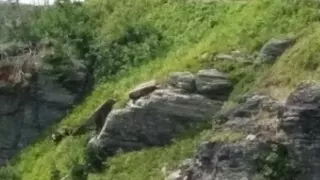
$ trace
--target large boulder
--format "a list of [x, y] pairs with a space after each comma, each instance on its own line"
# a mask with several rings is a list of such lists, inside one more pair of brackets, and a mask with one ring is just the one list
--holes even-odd
[[197, 73], [195, 83], [197, 92], [204, 95], [214, 99], [226, 99], [232, 90], [233, 86], [232, 83], [225, 74], [215, 69], [203, 69], [205, 70], [201, 70]]
[[188, 92], [194, 92], [196, 90], [195, 83], [195, 76], [190, 72], [173, 72], [175, 73], [171, 73], [169, 77], [169, 84], [177, 88], [183, 89], [184, 90]]
[[[178, 83], [174, 87], [170, 86], [164, 86], [150, 93], [146, 93], [142, 96], [136, 99], [126, 106], [125, 108], [111, 111], [107, 118], [105, 123], [99, 135], [91, 139], [89, 143], [89, 149], [94, 149], [94, 152], [101, 151], [108, 156], [112, 155], [119, 150], [123, 150], [127, 151], [140, 149], [149, 146], [162, 146], [168, 144], [176, 136], [193, 128], [196, 128], [198, 125], [209, 122], [215, 113], [219, 111], [226, 97], [224, 96], [219, 98], [219, 100], [213, 99], [207, 96], [196, 93], [191, 93], [185, 90], [185, 86]], [[216, 77], [211, 79], [206, 79], [206, 83], [210, 85], [210, 81], [217, 81]], [[187, 82], [182, 78], [174, 78], [176, 82]], [[215, 90], [219, 90], [219, 85], [215, 83]], [[183, 73], [183, 77], [184, 75], [191, 77], [190, 73]], [[168, 82], [173, 84], [172, 80]]]
[[123, 109], [113, 110], [109, 115], [104, 126], [97, 139], [104, 149], [112, 154], [118, 149], [135, 149], [147, 146], [167, 145], [173, 137], [179, 133], [183, 132], [192, 126], [205, 121], [209, 121], [214, 114], [219, 110], [222, 105], [221, 101], [212, 100], [201, 95], [197, 94], [183, 94], [178, 90], [164, 89], [160, 89], [155, 91], [148, 96], [143, 97], [137, 100], [134, 104]]
[[248, 180], [267, 179], [290, 179], [299, 180], [308, 179], [313, 180], [320, 179], [320, 158], [317, 157], [320, 150], [319, 140], [320, 130], [320, 85], [315, 83], [301, 83], [294, 92], [291, 93], [284, 104], [275, 100], [264, 94], [260, 93], [255, 93], [247, 95], [240, 99], [234, 107], [220, 113], [214, 117], [223, 119], [222, 123], [215, 129], [215, 132], [226, 132], [230, 131], [243, 133], [245, 138], [234, 142], [222, 141], [205, 143], [201, 145], [195, 157], [188, 161], [189, 163], [180, 167], [168, 175], [168, 180], [205, 180], [209, 179], [216, 180], [224, 179], [229, 180], [235, 180], [244, 179]]
[[295, 152], [300, 160], [299, 166], [302, 173], [295, 179], [297, 180], [308, 179], [313, 180], [320, 179], [320, 159], [318, 155], [320, 151], [320, 143], [319, 139], [320, 133], [320, 85], [313, 83], [301, 83], [298, 87], [288, 98], [286, 102], [283, 115], [281, 119], [281, 127], [285, 130]]
[[286, 49], [290, 47], [295, 43], [295, 39], [293, 38], [286, 38], [282, 39], [272, 39], [265, 44], [260, 51], [259, 60], [261, 60], [263, 62], [269, 63], [273, 63], [276, 59], [284, 53]]

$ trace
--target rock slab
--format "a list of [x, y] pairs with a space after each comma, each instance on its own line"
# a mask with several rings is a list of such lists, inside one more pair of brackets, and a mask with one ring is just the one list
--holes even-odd
[[213, 99], [226, 99], [230, 91], [232, 91], [233, 86], [232, 83], [227, 77], [224, 73], [220, 72], [215, 69], [204, 69], [206, 70], [201, 70], [197, 73], [195, 82], [196, 86], [197, 93], [207, 96]]
[[285, 52], [285, 50], [292, 46], [295, 42], [295, 39], [293, 38], [285, 38], [281, 39], [272, 39], [265, 44], [260, 51], [259, 59], [263, 62], [268, 63], [272, 63]]
[[[172, 74], [167, 86], [152, 91], [148, 93], [138, 93], [140, 95], [133, 101], [124, 108], [111, 111], [107, 118], [105, 123], [99, 135], [91, 139], [88, 145], [88, 149], [98, 149], [106, 154], [106, 156], [112, 156], [119, 150], [131, 151], [140, 149], [144, 147], [157, 146], [162, 146], [170, 143], [173, 138], [179, 134], [185, 132], [191, 128], [196, 128], [197, 125], [209, 122], [215, 113], [219, 111], [227, 94], [231, 92], [231, 88], [225, 88], [225, 84], [221, 82], [221, 78], [224, 82], [228, 82], [227, 77], [224, 77], [223, 74], [215, 70], [209, 71], [215, 73], [211, 76], [206, 76], [206, 80], [202, 77], [201, 87], [206, 86], [204, 89], [210, 92], [215, 91], [224, 90], [222, 97], [218, 98], [219, 94], [216, 94], [214, 98], [195, 92], [190, 92], [191, 86], [196, 80], [192, 74], [188, 72], [180, 72]], [[144, 95], [139, 97], [142, 94]]]
[[320, 132], [320, 85], [313, 83], [301, 83], [298, 87], [288, 98], [286, 102], [285, 107], [283, 114], [281, 118], [281, 126], [287, 134], [291, 142], [292, 147], [295, 152], [299, 158], [299, 166], [302, 173], [295, 180], [301, 180], [305, 179], [312, 180], [320, 179], [320, 160], [319, 156], [320, 148], [320, 138], [319, 140]]

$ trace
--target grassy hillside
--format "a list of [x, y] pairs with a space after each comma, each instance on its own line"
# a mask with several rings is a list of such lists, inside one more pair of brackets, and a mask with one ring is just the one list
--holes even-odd
[[[95, 42], [95, 50], [101, 56], [98, 60], [102, 67], [109, 67], [111, 59], [130, 61], [130, 66], [119, 66], [117, 73], [112, 73], [107, 69], [99, 69], [98, 76], [108, 75], [108, 81], [102, 80], [82, 104], [78, 106], [57, 126], [75, 126], [81, 124], [99, 104], [109, 97], [114, 97], [120, 100], [118, 107], [126, 100], [128, 91], [139, 83], [153, 78], [163, 80], [169, 72], [187, 70], [193, 71], [205, 67], [213, 67], [229, 73], [231, 78], [236, 84], [236, 88], [232, 94], [231, 99], [244, 92], [256, 89], [262, 89], [268, 91], [279, 98], [283, 97], [301, 80], [319, 80], [320, 62], [318, 58], [320, 34], [320, 16], [317, 5], [314, 1], [282, 0], [276, 0], [218, 1], [212, 4], [188, 3], [183, 0], [170, 1], [162, 0], [92, 0], [85, 3], [86, 12], [90, 13], [91, 23], [94, 28], [92, 36]], [[172, 145], [162, 148], [153, 148], [126, 154], [120, 154], [109, 161], [109, 168], [101, 174], [89, 174], [89, 180], [158, 180], [163, 179], [161, 169], [166, 166], [168, 168], [175, 166], [179, 161], [191, 155], [200, 140], [205, 138], [219, 138], [232, 140], [236, 139], [241, 135], [230, 132], [215, 134], [209, 130], [199, 135], [179, 138]], [[0, 174], [6, 174], [6, 179], [39, 180], [50, 180], [51, 173], [56, 167], [64, 176], [75, 161], [79, 163], [83, 162], [84, 148], [88, 137], [66, 138], [57, 147], [46, 136], [50, 133], [49, 129], [38, 142], [23, 151], [20, 156], [15, 158], [9, 166], [0, 170]], [[264, 42], [272, 38], [282, 36], [288, 34], [299, 35], [298, 43], [289, 50], [273, 65], [249, 65], [232, 62], [216, 62], [211, 59], [199, 61], [198, 57], [205, 52], [226, 52], [233, 49], [239, 49], [245, 52], [250, 53], [260, 49]], [[112, 49], [109, 42], [119, 41], [128, 28], [138, 29], [138, 32], [148, 31], [142, 41], [135, 41], [128, 45], [114, 48], [124, 54], [118, 56], [107, 50]]]

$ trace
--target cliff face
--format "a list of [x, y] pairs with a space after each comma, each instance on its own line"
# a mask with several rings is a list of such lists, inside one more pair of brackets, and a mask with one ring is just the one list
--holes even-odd
[[271, 179], [298, 180], [307, 179], [314, 180], [319, 179], [319, 159], [316, 155], [319, 150], [319, 143], [317, 137], [319, 126], [319, 84], [313, 83], [301, 83], [290, 95], [287, 100], [283, 103], [273, 99], [267, 95], [259, 93], [255, 93], [248, 96], [244, 96], [243, 101], [239, 101], [237, 105], [218, 115], [216, 119], [224, 119], [215, 131], [226, 131], [231, 129], [245, 135], [234, 142], [218, 141], [208, 141], [201, 144], [193, 158], [188, 159], [183, 162], [178, 170], [173, 171], [167, 176], [166, 180], [204, 180], [209, 179], [216, 180], [220, 179], [237, 180], [267, 180]]
[[[90, 88], [89, 75], [86, 68], [74, 66], [63, 71], [68, 72], [67, 81], [63, 82], [51, 74], [51, 70], [45, 67], [49, 66], [41, 61], [40, 54], [24, 53], [23, 51], [8, 58], [6, 62], [2, 62], [0, 69], [0, 103], [1, 107], [0, 114], [0, 165], [2, 165], [19, 151], [34, 142], [37, 137], [47, 128], [54, 123], [62, 119], [70, 108], [83, 96], [84, 92]], [[72, 85], [72, 89], [67, 87]]]

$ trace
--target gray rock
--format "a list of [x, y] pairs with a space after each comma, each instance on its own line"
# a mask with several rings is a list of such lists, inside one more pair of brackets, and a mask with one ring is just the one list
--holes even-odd
[[196, 88], [195, 85], [195, 76], [190, 72], [173, 72], [175, 73], [171, 73], [169, 77], [169, 84], [173, 86], [174, 87], [182, 89], [188, 92], [194, 92]]
[[163, 114], [167, 114], [172, 115], [176, 117], [181, 117], [187, 119], [198, 121], [203, 120], [209, 120], [212, 116], [214, 114], [219, 110], [222, 105], [222, 102], [217, 100], [212, 100], [204, 96], [197, 94], [182, 93], [178, 90], [164, 89], [160, 89], [153, 92], [150, 96], [139, 99], [135, 104], [140, 107], [145, 108], [155, 109]]
[[75, 131], [73, 131], [72, 135], [76, 136], [77, 135], [82, 135], [92, 130], [95, 130], [96, 133], [99, 133], [101, 130], [109, 113], [110, 113], [113, 107], [113, 106], [116, 102], [116, 100], [114, 99], [109, 99], [106, 101], [94, 111], [92, 115], [81, 125], [78, 127], [77, 127]]
[[157, 88], [157, 84], [155, 80], [153, 80], [148, 82], [147, 82], [139, 85], [133, 90], [129, 93], [129, 97], [134, 100], [139, 99], [139, 98], [144, 96], [147, 95], [153, 91]]
[[99, 135], [91, 139], [88, 145], [89, 150], [99, 154], [104, 151], [104, 156], [112, 156], [120, 149], [126, 151], [136, 150], [150, 146], [162, 146], [171, 142], [172, 138], [181, 133], [185, 132], [191, 128], [195, 128], [199, 124], [210, 121], [212, 117], [221, 107], [223, 103], [222, 101], [211, 99], [199, 94], [188, 93], [180, 89], [169, 88], [167, 89], [158, 89], [147, 95], [140, 98], [133, 102], [123, 109], [114, 110], [110, 112], [104, 125]]
[[265, 44], [260, 51], [259, 60], [263, 61], [261, 62], [272, 63], [280, 56], [285, 52], [285, 50], [292, 46], [295, 42], [295, 39], [291, 38], [287, 38], [283, 39], [272, 39]]
[[215, 60], [218, 61], [227, 61], [225, 60], [230, 61], [231, 61], [235, 60], [234, 56], [227, 54], [218, 54], [215, 56]]
[[238, 50], [237, 50], [226, 53], [221, 53], [217, 54], [214, 58], [215, 61], [228, 61], [238, 63], [248, 64], [253, 64], [255, 59], [254, 55], [250, 55], [245, 53]]
[[251, 94], [247, 94], [242, 97], [239, 99], [238, 104], [226, 110], [221, 111], [217, 114], [216, 118], [220, 119], [231, 120], [237, 118], [250, 118], [256, 115], [262, 111], [266, 111], [267, 112], [272, 113], [277, 116], [281, 111], [282, 113], [283, 106], [284, 105], [267, 95], [262, 93], [253, 93]]
[[181, 170], [175, 170], [177, 171], [171, 172], [166, 178], [165, 176], [165, 180], [184, 180], [185, 179], [181, 173], [182, 173]]
[[253, 177], [256, 170], [256, 166], [254, 157], [257, 154], [269, 151], [266, 144], [255, 141], [249, 142], [228, 143], [224, 142], [205, 142], [200, 145], [194, 158], [192, 163], [189, 163], [189, 167], [182, 168], [176, 171], [174, 171], [175, 175], [171, 174], [167, 177], [171, 177], [171, 180], [236, 180], [240, 180], [244, 179], [251, 180], [257, 180], [253, 178]]
[[[28, 81], [23, 88], [19, 83], [13, 85], [12, 82], [8, 81], [0, 89], [0, 103], [2, 108], [0, 111], [0, 166], [2, 165], [22, 149], [34, 142], [43, 131], [54, 123], [62, 119], [70, 108], [83, 96], [83, 90], [89, 86], [86, 81], [82, 78], [76, 80], [71, 78], [67, 81], [59, 80], [40, 65], [38, 71], [32, 71], [27, 68], [26, 67], [26, 72], [21, 72], [25, 77], [21, 78], [23, 82]], [[25, 70], [23, 67], [26, 63], [21, 63], [21, 71]], [[79, 82], [74, 84], [71, 83], [73, 80]], [[87, 73], [85, 79], [89, 78]], [[68, 74], [65, 78], [68, 79]], [[81, 80], [84, 83], [80, 83]]]
[[178, 133], [185, 131], [191, 124], [196, 124], [210, 119], [214, 113], [220, 109], [222, 102], [209, 99], [203, 96], [196, 94], [181, 94], [173, 90], [166, 89], [162, 90], [156, 90], [148, 96], [138, 99], [135, 103], [135, 107], [128, 107], [124, 109], [115, 110], [110, 113], [102, 130], [97, 139], [105, 142], [102, 142], [103, 146], [107, 146], [109, 150], [116, 148], [130, 148], [126, 146], [133, 146], [132, 148], [144, 146], [153, 145], [164, 145], [168, 143], [172, 137]]
[[233, 86], [231, 81], [230, 81], [226, 75], [220, 72], [215, 69], [207, 69], [205, 70], [201, 70], [197, 73], [196, 78], [196, 88], [198, 93], [201, 94], [205, 95], [213, 99], [226, 99], [232, 90]]
[[320, 84], [308, 83], [304, 83], [299, 85], [297, 89], [289, 96], [286, 102], [283, 114], [281, 118], [281, 126], [286, 132], [288, 137], [292, 144], [293, 149], [300, 159], [299, 166], [302, 172], [296, 179], [298, 180], [307, 179], [313, 180], [320, 179], [320, 159], [318, 155], [320, 151], [320, 143], [319, 139], [320, 133]]
[[221, 125], [220, 129], [240, 132], [252, 137], [255, 136], [254, 138], [262, 141], [267, 140], [272, 140], [276, 141], [280, 140], [281, 136], [279, 136], [279, 122], [278, 117], [281, 113], [284, 105], [280, 102], [263, 93], [253, 93], [244, 95], [238, 102], [238, 103], [232, 106], [222, 110], [217, 113], [214, 117], [214, 122]]
[[38, 94], [40, 100], [46, 102], [56, 104], [58, 104], [62, 106], [70, 106], [74, 101], [76, 97], [76, 95], [72, 93], [71, 92], [56, 81], [54, 80], [52, 76], [44, 75], [39, 75], [37, 84], [38, 90], [37, 94]]

